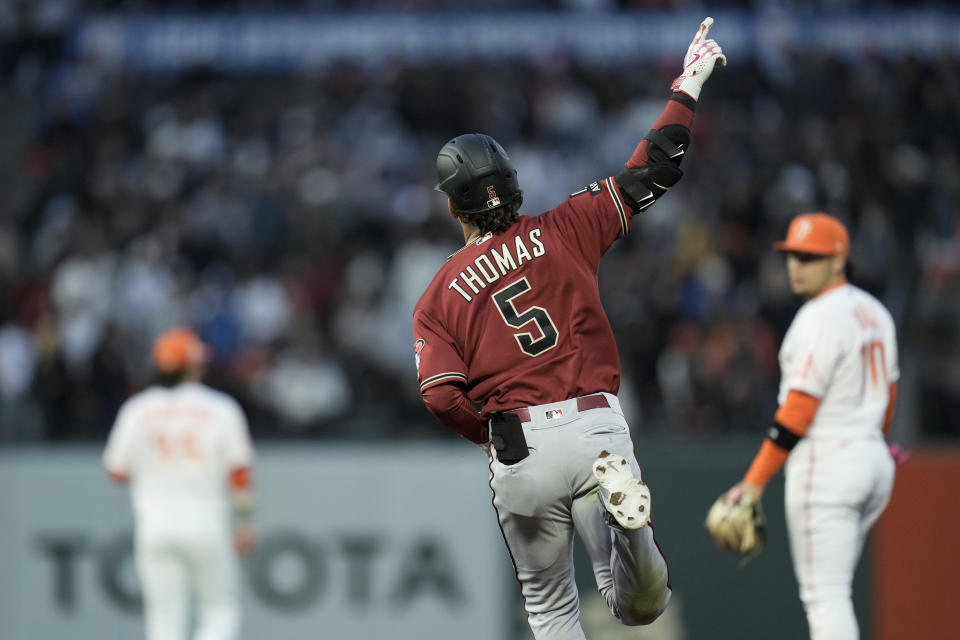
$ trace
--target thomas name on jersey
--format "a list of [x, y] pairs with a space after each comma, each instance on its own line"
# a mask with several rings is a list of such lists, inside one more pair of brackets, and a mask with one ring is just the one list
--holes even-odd
[[[529, 230], [527, 239], [533, 247], [529, 248], [521, 235], [514, 236], [512, 240], [503, 242], [499, 248], [493, 247], [477, 257], [471, 265], [467, 265], [450, 283], [447, 288], [457, 291], [468, 303], [474, 299], [464, 287], [477, 294], [489, 284], [493, 284], [510, 271], [518, 270], [523, 263], [545, 255], [545, 248], [540, 239], [541, 231], [539, 227]], [[480, 244], [492, 237], [488, 235], [476, 243]]]

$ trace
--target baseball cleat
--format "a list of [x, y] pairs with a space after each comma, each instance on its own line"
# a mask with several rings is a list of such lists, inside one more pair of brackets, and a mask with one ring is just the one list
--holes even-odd
[[601, 504], [616, 524], [623, 529], [640, 529], [648, 523], [650, 515], [650, 490], [639, 478], [635, 477], [627, 459], [603, 450], [593, 465], [593, 474], [598, 484], [598, 496]]

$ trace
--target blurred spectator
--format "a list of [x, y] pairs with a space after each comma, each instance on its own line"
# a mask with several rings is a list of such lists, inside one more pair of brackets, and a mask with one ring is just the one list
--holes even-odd
[[0, 439], [23, 440], [37, 439], [43, 435], [38, 428], [37, 416], [33, 416], [27, 395], [37, 367], [37, 354], [33, 334], [24, 328], [13, 324], [0, 326]]

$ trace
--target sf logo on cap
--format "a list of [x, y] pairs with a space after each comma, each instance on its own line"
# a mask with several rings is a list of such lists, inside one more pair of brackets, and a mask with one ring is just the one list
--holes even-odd
[[499, 198], [496, 193], [494, 187], [491, 185], [487, 185], [487, 193], [488, 197], [487, 206], [489, 208], [493, 208], [499, 206], [501, 203]]
[[796, 239], [801, 240], [805, 239], [811, 233], [813, 229], [813, 225], [811, 221], [804, 219], [797, 224], [796, 231]]

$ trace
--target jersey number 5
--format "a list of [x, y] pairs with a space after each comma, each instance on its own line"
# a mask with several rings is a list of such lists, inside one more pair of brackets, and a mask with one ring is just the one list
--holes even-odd
[[508, 326], [519, 330], [530, 322], [535, 322], [542, 336], [535, 339], [530, 332], [521, 332], [513, 334], [521, 350], [528, 356], [536, 357], [556, 346], [558, 339], [558, 332], [547, 310], [538, 306], [532, 306], [520, 313], [514, 304], [514, 299], [532, 289], [527, 279], [523, 277], [494, 293], [492, 297], [500, 314]]

